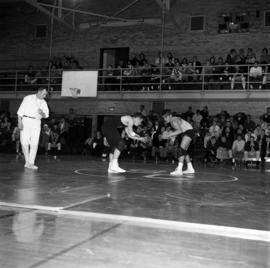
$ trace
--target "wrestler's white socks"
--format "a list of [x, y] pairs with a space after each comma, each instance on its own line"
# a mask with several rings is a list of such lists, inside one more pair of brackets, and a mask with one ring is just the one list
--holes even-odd
[[183, 170], [183, 174], [194, 174], [195, 172], [194, 168], [193, 167], [191, 162], [189, 163], [187, 163], [187, 168], [184, 172]]
[[179, 162], [177, 168], [176, 167], [175, 171], [171, 172], [170, 174], [174, 176], [179, 176], [183, 175], [182, 168], [183, 170], [183, 163]]

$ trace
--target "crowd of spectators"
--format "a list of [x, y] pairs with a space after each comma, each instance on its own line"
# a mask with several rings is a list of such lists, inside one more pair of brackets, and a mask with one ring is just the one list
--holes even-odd
[[[202, 110], [193, 111], [192, 107], [189, 107], [187, 111], [181, 114], [174, 113], [176, 116], [180, 116], [192, 124], [196, 134], [196, 138], [190, 149], [189, 153], [193, 159], [200, 159], [206, 163], [229, 163], [236, 164], [247, 163], [249, 159], [253, 159], [259, 166], [259, 162], [264, 163], [266, 158], [270, 156], [270, 106], [260, 118], [260, 121], [255, 123], [252, 119], [250, 115], [240, 112], [234, 115], [230, 115], [227, 111], [221, 111], [219, 114], [210, 116], [206, 105]], [[85, 121], [79, 119], [73, 109], [71, 108], [66, 116], [58, 117], [52, 114], [51, 118], [43, 123], [40, 138], [39, 152], [48, 155], [53, 155], [56, 159], [59, 154], [90, 154], [100, 157], [107, 157], [109, 150], [106, 140], [99, 130], [93, 138], [85, 127]], [[171, 162], [177, 161], [179, 138], [172, 138], [168, 140], [163, 140], [161, 135], [165, 132], [172, 132], [171, 126], [164, 124], [162, 117], [158, 114], [151, 112], [147, 114], [142, 104], [139, 111], [145, 116], [144, 124], [136, 129], [137, 134], [149, 137], [149, 143], [144, 143], [129, 139], [123, 130], [122, 136], [126, 143], [126, 147], [122, 155], [123, 158]], [[12, 119], [6, 111], [0, 114], [0, 152], [16, 152], [19, 156], [21, 153], [19, 131], [16, 118]]]
[[123, 90], [155, 90], [160, 88], [160, 79], [163, 84], [163, 89], [181, 89], [180, 85], [185, 85], [185, 89], [190, 84], [195, 88], [203, 82], [206, 88], [223, 89], [233, 89], [237, 88], [248, 89], [260, 89], [265, 88], [269, 80], [268, 69], [268, 65], [270, 62], [270, 56], [267, 48], [263, 48], [260, 57], [257, 57], [252, 48], [248, 48], [246, 52], [244, 49], [231, 49], [225, 58], [212, 56], [202, 64], [195, 55], [190, 59], [184, 58], [180, 60], [170, 52], [163, 56], [160, 51], [153, 62], [149, 62], [144, 53], [136, 54], [132, 54], [126, 65], [122, 60], [115, 68], [110, 64], [102, 75], [104, 83], [106, 84], [105, 90], [119, 90], [120, 83]]

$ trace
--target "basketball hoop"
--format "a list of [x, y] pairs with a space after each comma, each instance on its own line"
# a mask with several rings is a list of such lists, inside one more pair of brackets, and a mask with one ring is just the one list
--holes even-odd
[[76, 98], [78, 98], [80, 95], [81, 94], [81, 90], [78, 88], [70, 88], [69, 91], [70, 89], [71, 97]]

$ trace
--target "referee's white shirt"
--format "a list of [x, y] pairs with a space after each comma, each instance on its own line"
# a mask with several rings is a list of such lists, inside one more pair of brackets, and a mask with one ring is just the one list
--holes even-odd
[[25, 96], [17, 112], [17, 115], [21, 117], [31, 117], [39, 120], [42, 118], [38, 111], [40, 109], [42, 110], [45, 115], [45, 117], [46, 119], [49, 115], [49, 110], [46, 101], [43, 99], [39, 99], [36, 95], [36, 94]]

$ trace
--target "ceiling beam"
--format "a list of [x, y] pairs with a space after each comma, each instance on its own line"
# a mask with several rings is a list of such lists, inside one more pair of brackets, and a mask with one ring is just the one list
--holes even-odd
[[[95, 13], [87, 11], [80, 10], [76, 9], [61, 7], [62, 10], [69, 11], [76, 13], [87, 15], [98, 17], [99, 17], [112, 20], [129, 21], [140, 21], [142, 20], [129, 19], [118, 17], [111, 16]], [[58, 9], [60, 7], [58, 6], [52, 5], [39, 2], [39, 5], [42, 6], [54, 8]], [[25, 0], [28, 1], [34, 1], [32, 0]]]
[[73, 30], [73, 27], [62, 19], [57, 16], [53, 14], [47, 9], [43, 7], [35, 0], [23, 0], [27, 3], [33, 6], [46, 15], [50, 17], [52, 17], [56, 20], [62, 24], [66, 27], [72, 30]]

